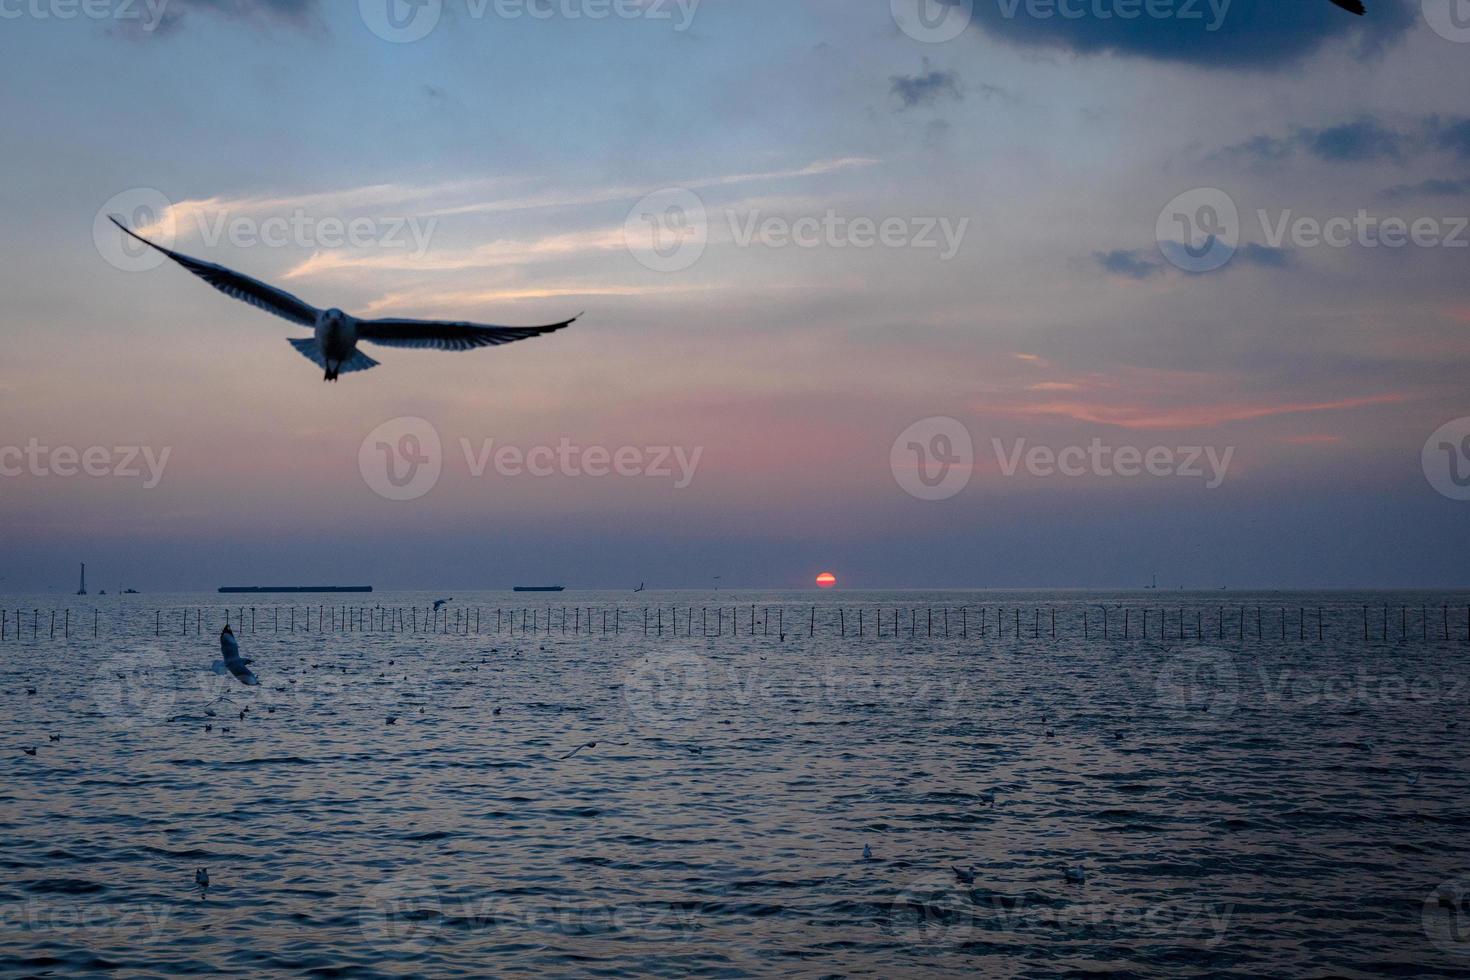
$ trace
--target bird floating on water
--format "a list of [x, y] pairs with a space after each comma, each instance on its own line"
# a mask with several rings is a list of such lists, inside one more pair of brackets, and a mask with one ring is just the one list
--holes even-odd
[[23, 747], [22, 751], [25, 755], [33, 757], [37, 755], [37, 747]]
[[155, 244], [128, 228], [116, 216], [109, 217], [126, 235], [163, 254], [224, 294], [314, 331], [314, 338], [288, 340], [296, 350], [325, 370], [324, 381], [337, 381], [339, 374], [365, 371], [380, 364], [357, 348], [359, 340], [390, 347], [459, 351], [497, 346], [561, 330], [577, 320], [580, 316], [552, 324], [522, 327], [484, 325], [468, 322], [393, 318], [364, 320], [336, 308], [318, 309], [295, 296], [263, 282], [214, 263], [203, 261]]
[[202, 867], [195, 870], [195, 884], [202, 889], [208, 888], [210, 884], [210, 880], [207, 868]]
[[976, 877], [976, 870], [973, 865], [966, 869], [950, 866], [958, 882], [965, 884], [974, 884]]

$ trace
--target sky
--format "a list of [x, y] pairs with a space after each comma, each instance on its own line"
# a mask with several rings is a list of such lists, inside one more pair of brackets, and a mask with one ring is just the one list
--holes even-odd
[[[370, 583], [382, 588], [496, 588], [553, 581], [575, 587], [808, 587], [826, 569], [846, 588], [1093, 587], [1284, 588], [1470, 585], [1470, 335], [1470, 116], [1470, 5], [1460, 0], [1371, 0], [1360, 19], [1323, 0], [635, 0], [0, 0], [1, 200], [0, 593], [70, 589], [82, 560], [99, 588], [209, 589], [228, 584]], [[539, 325], [586, 313], [572, 328], [519, 344], [463, 353], [365, 348], [382, 365], [331, 384], [285, 340], [308, 334], [124, 245], [111, 213], [165, 244], [354, 314]]]

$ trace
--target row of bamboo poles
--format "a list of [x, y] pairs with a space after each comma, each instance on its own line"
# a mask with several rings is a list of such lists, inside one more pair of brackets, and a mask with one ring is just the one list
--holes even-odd
[[[238, 633], [289, 633], [372, 632], [456, 635], [616, 634], [639, 627], [645, 636], [695, 637], [819, 635], [858, 638], [1057, 638], [1057, 607], [872, 607], [823, 607], [811, 606], [804, 617], [785, 606], [647, 607], [636, 609], [562, 606], [517, 608], [320, 606], [193, 608], [155, 611], [154, 636], [204, 634], [207, 611], [212, 634], [216, 625], [229, 625]], [[1342, 620], [1330, 624], [1321, 608], [1218, 607], [1209, 618], [1204, 609], [1114, 608], [1087, 606], [1060, 611], [1083, 639], [1235, 640], [1266, 639], [1268, 632], [1303, 641], [1342, 637], [1347, 627]], [[1458, 639], [1461, 632], [1470, 644], [1470, 606], [1466, 607], [1463, 628], [1446, 603], [1440, 609], [1400, 606], [1392, 618], [1389, 606], [1361, 608], [1361, 639]], [[28, 629], [24, 610], [0, 610], [0, 641], [38, 640], [43, 636], [42, 610], [30, 610]], [[44, 635], [49, 639], [72, 636], [72, 610], [50, 610]], [[91, 636], [99, 636], [99, 611], [92, 609]], [[1347, 635], [1358, 636], [1356, 621]]]

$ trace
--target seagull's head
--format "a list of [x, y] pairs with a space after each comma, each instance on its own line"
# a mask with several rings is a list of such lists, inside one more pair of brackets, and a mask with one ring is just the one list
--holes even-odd
[[233, 636], [233, 631], [229, 625], [226, 625], [222, 631], [222, 635], [228, 634]]
[[329, 325], [337, 326], [345, 322], [346, 316], [341, 309], [335, 308], [330, 308], [323, 313], [324, 319]]

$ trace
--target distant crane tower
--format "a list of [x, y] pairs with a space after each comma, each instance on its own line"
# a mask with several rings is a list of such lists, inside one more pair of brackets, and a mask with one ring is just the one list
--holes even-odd
[[81, 596], [87, 595], [85, 580], [85, 563], [81, 563], [80, 581], [79, 588], [76, 595]]

